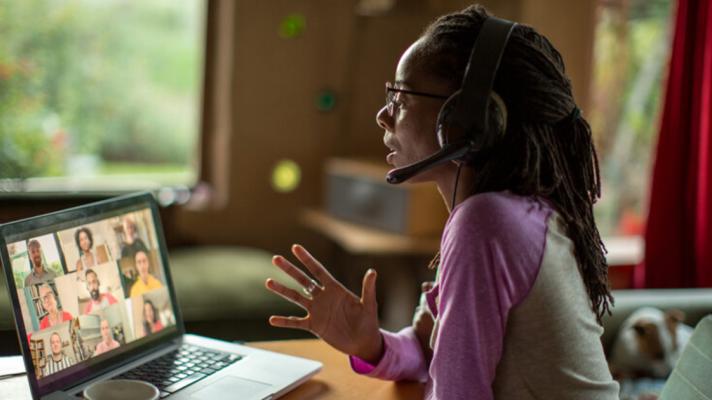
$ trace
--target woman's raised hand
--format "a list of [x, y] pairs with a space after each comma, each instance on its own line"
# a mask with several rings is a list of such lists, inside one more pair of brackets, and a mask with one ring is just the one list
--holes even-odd
[[376, 296], [376, 270], [368, 269], [363, 280], [362, 293], [360, 298], [347, 289], [330, 274], [306, 249], [299, 245], [293, 245], [291, 251], [300, 262], [317, 280], [313, 280], [301, 270], [285, 258], [278, 255], [273, 257], [272, 263], [289, 275], [303, 287], [304, 294], [291, 289], [271, 279], [267, 279], [266, 286], [269, 290], [307, 310], [307, 315], [303, 317], [289, 316], [271, 316], [269, 322], [272, 326], [306, 330], [316, 335], [338, 350], [350, 355], [354, 355], [374, 364], [380, 360], [383, 349], [382, 338], [379, 329]]

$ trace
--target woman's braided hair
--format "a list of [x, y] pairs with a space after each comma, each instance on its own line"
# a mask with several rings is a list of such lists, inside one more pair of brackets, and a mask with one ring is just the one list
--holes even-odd
[[[516, 25], [502, 56], [494, 87], [506, 106], [506, 132], [493, 146], [468, 159], [468, 163], [476, 172], [471, 194], [506, 190], [524, 196], [538, 196], [549, 201], [563, 219], [568, 237], [573, 241], [575, 254], [593, 309], [600, 323], [602, 316], [610, 311], [613, 300], [608, 284], [605, 250], [594, 220], [593, 205], [600, 196], [600, 181], [598, 161], [589, 126], [585, 119], [580, 117], [572, 94], [571, 83], [565, 72], [562, 57], [547, 39], [528, 25]], [[417, 57], [429, 73], [445, 82], [452, 83], [453, 91], [459, 88], [475, 40], [484, 21], [490, 15], [482, 6], [474, 5], [461, 11], [438, 18], [423, 33]], [[432, 265], [440, 261], [437, 255]]]

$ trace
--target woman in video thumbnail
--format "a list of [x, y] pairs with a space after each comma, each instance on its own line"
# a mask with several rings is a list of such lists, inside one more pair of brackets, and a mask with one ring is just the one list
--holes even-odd
[[58, 307], [54, 291], [47, 283], [39, 285], [39, 293], [43, 308], [47, 314], [47, 315], [42, 318], [40, 322], [40, 330], [45, 329], [56, 325], [66, 321], [71, 321], [73, 318], [71, 314], [58, 308]]
[[163, 329], [163, 326], [158, 317], [157, 309], [150, 300], [144, 300], [143, 312], [144, 322], [143, 320], [144, 335], [157, 332]]
[[90, 229], [86, 227], [82, 227], [77, 229], [74, 236], [76, 245], [79, 251], [80, 257], [77, 261], [76, 266], [77, 277], [85, 278], [82, 272], [86, 269], [108, 261], [106, 254], [102, 252], [93, 252], [92, 249], [94, 244], [93, 235]]

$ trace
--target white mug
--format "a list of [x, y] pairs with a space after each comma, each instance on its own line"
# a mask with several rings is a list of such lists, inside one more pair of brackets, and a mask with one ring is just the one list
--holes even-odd
[[93, 383], [85, 389], [83, 395], [86, 400], [122, 400], [126, 399], [139, 400], [157, 400], [159, 397], [159, 390], [153, 385], [145, 381], [133, 380], [125, 380], [120, 379], [116, 380], [107, 380]]

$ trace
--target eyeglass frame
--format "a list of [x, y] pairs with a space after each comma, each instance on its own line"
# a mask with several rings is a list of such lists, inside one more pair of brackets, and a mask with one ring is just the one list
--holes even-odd
[[395, 95], [398, 93], [402, 93], [411, 95], [444, 100], [448, 99], [450, 96], [441, 95], [430, 93], [397, 88], [393, 86], [390, 82], [385, 82], [386, 102], [386, 110], [389, 116], [389, 117], [393, 117], [395, 113]]

